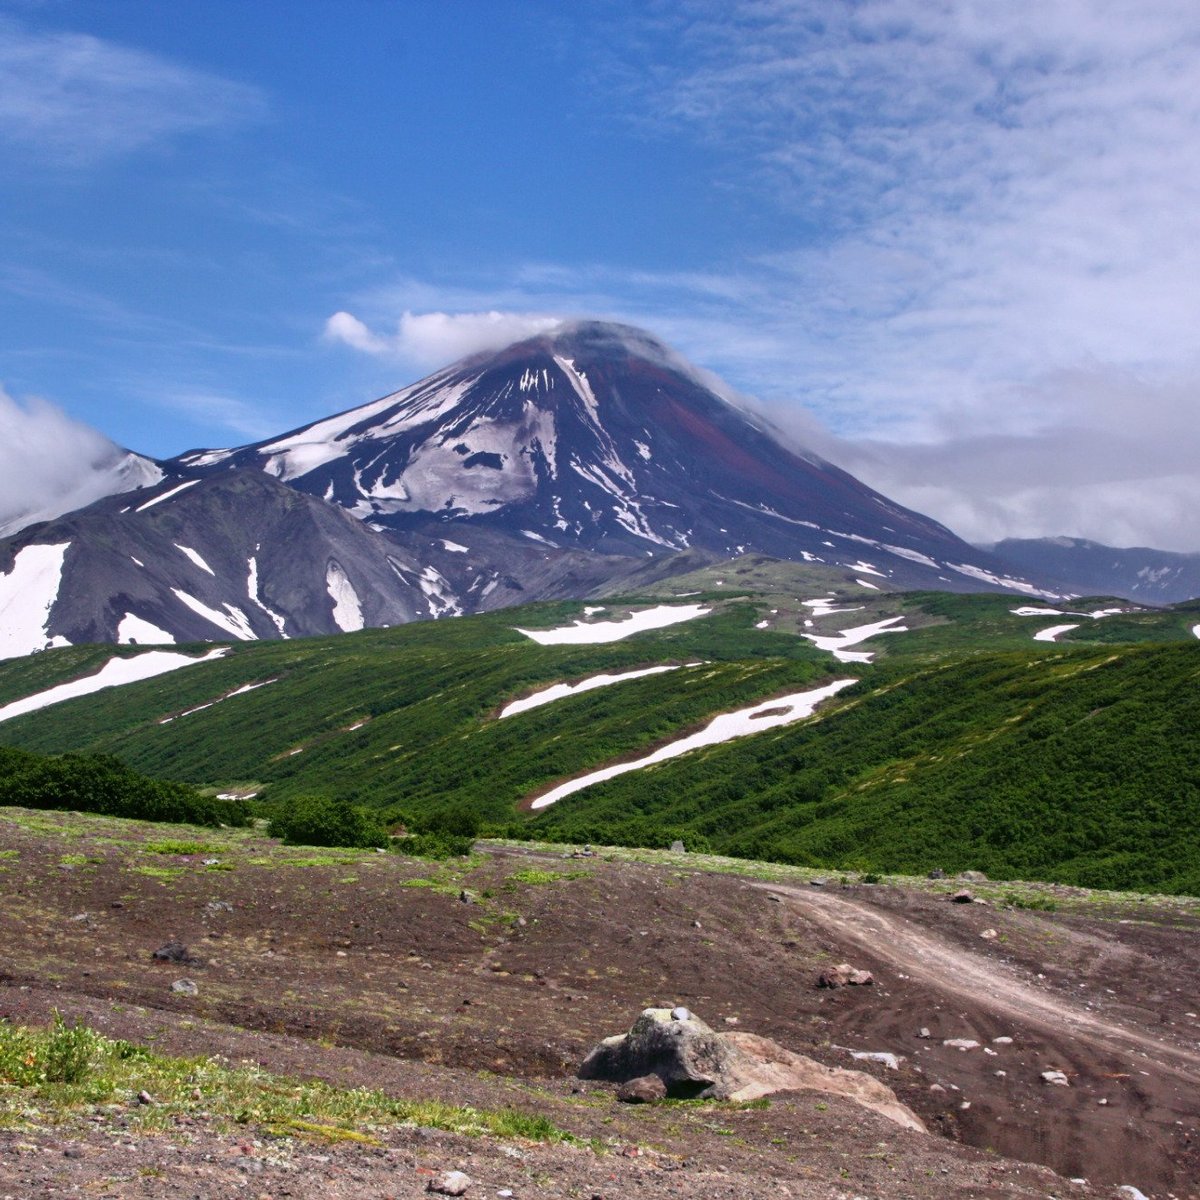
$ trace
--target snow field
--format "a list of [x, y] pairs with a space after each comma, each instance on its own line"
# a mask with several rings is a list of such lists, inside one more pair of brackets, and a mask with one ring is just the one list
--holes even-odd
[[703, 605], [671, 606], [663, 605], [633, 613], [622, 621], [594, 622], [587, 623], [577, 620], [570, 626], [546, 630], [530, 630], [519, 628], [515, 630], [542, 645], [570, 645], [610, 643], [647, 630], [666, 627], [709, 614], [713, 610]]
[[228, 652], [225, 648], [217, 648], [198, 658], [168, 651], [151, 651], [132, 658], [112, 658], [91, 675], [59, 685], [0, 707], [0, 722], [76, 697], [90, 694], [106, 688], [144, 680], [175, 670], [220, 658]]
[[119, 623], [117, 629], [117, 644], [145, 644], [156, 645], [175, 644], [175, 637], [150, 622], [132, 614], [126, 614]]
[[502, 709], [498, 715], [499, 719], [504, 719], [543, 705], [592, 690], [621, 683], [630, 680], [676, 670], [679, 665], [662, 665], [613, 674], [601, 674], [587, 678], [576, 683], [559, 683], [525, 697], [511, 702]]
[[805, 633], [802, 636], [813, 642], [818, 648], [833, 653], [835, 657], [844, 662], [869, 662], [871, 652], [852, 652], [849, 648], [880, 634], [907, 632], [909, 627], [895, 624], [904, 618], [897, 616], [869, 624], [843, 630], [831, 635], [824, 635]]
[[199, 553], [190, 547], [177, 543], [173, 543], [177, 549], [181, 551], [192, 563], [210, 575], [215, 577], [215, 573]]
[[163, 725], [170, 723], [176, 720], [213, 707], [217, 704], [241, 694], [247, 693], [277, 681], [273, 679], [245, 685], [213, 700], [176, 714], [159, 720], [158, 724]]
[[10, 572], [0, 577], [0, 658], [18, 657], [45, 648], [50, 640], [59, 645], [67, 644], [63, 639], [48, 639], [47, 624], [61, 584], [63, 565], [70, 543], [27, 545], [16, 553]]
[[534, 800], [530, 807], [535, 810], [545, 808], [561, 799], [596, 783], [682, 755], [691, 751], [796, 722], [811, 715], [819, 703], [856, 682], [852, 679], [843, 679], [806, 692], [795, 693], [713, 718], [704, 729], [668, 744], [640, 759], [603, 768], [562, 784]]
[[365, 627], [359, 598], [352, 584], [339, 564], [332, 562], [328, 565], [326, 580], [328, 593], [333, 601], [333, 618], [338, 627], [344, 632], [358, 631]]

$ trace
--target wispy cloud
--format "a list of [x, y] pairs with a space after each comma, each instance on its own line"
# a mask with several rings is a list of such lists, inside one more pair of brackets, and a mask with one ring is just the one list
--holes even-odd
[[88, 493], [88, 479], [117, 462], [125, 453], [96, 430], [72, 418], [44, 400], [32, 397], [20, 402], [0, 387], [0, 444], [4, 449], [4, 470], [0, 474], [0, 531], [20, 526], [29, 515], [47, 511], [54, 514], [92, 501], [97, 496]]
[[27, 153], [38, 161], [61, 166], [81, 166], [142, 149], [182, 135], [261, 119], [266, 113], [266, 99], [259, 89], [169, 61], [158, 56], [84, 34], [35, 32], [11, 20], [0, 18], [0, 142]]
[[324, 335], [327, 339], [373, 355], [402, 359], [420, 368], [431, 368], [478, 351], [498, 348], [552, 329], [560, 324], [560, 318], [539, 314], [491, 311], [449, 313], [439, 311], [422, 313], [404, 311], [396, 323], [395, 331], [388, 334], [375, 333], [362, 320], [348, 312], [338, 311], [327, 320]]

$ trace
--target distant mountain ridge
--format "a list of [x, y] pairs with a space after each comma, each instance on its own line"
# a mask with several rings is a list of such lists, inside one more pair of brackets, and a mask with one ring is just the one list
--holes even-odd
[[1082, 595], [1117, 595], [1153, 604], [1173, 604], [1200, 597], [1200, 555], [1165, 551], [1144, 547], [1116, 548], [1082, 538], [1053, 537], [1034, 539], [1006, 539], [985, 548], [1019, 572], [1032, 574], [1065, 590]]

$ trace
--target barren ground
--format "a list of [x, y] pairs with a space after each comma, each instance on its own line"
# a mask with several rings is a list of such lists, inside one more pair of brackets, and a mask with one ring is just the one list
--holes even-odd
[[[392, 855], [288, 849], [239, 831], [206, 832], [0, 809], [0, 1017], [39, 1024], [54, 1010], [160, 1052], [251, 1060], [275, 1072], [462, 1104], [544, 1114], [577, 1143], [511, 1143], [414, 1128], [391, 1129], [373, 1145], [274, 1137], [249, 1125], [230, 1130], [196, 1112], [161, 1134], [135, 1133], [119, 1107], [63, 1113], [57, 1123], [13, 1118], [0, 1131], [0, 1199], [85, 1194], [131, 1197], [400, 1197], [421, 1195], [434, 1172], [461, 1167], [476, 1181], [467, 1196], [649, 1196], [938, 1197], [1109, 1196], [1126, 1183], [1152, 1196], [1200, 1197], [1200, 996], [1200, 905], [988, 884], [967, 885], [989, 904], [952, 904], [948, 884], [813, 886], [796, 870], [769, 880], [715, 871], [715, 862], [676, 854], [651, 863], [499, 848], [446, 867]], [[764, 1107], [695, 1103], [625, 1106], [605, 1086], [575, 1081], [574, 1069], [599, 1037], [625, 1030], [643, 1006], [683, 1003], [713, 1025], [761, 1033], [831, 1065], [871, 1070], [927, 1121], [930, 1136], [908, 1132], [847, 1102], [802, 1092], [776, 1096]], [[874, 987], [816, 989], [818, 972], [843, 960], [874, 972]], [[153, 950], [178, 939], [202, 962], [189, 966], [153, 961]], [[887, 1051], [903, 1057], [898, 1070], [852, 1058], [851, 1051]], [[1056, 913], [1004, 905], [1010, 896], [1056, 898]], [[167, 839], [207, 842], [199, 853], [161, 853]], [[1065, 1071], [1070, 1087], [1043, 1084], [1041, 1071]], [[198, 985], [194, 997], [170, 990], [185, 975]], [[966, 1051], [942, 1045], [950, 1037], [982, 1043]]]

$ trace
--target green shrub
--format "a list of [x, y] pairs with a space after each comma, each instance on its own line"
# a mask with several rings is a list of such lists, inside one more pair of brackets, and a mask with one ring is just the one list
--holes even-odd
[[270, 836], [279, 838], [287, 844], [332, 847], [368, 848], [387, 845], [387, 833], [377, 815], [344, 800], [312, 795], [297, 796], [276, 810], [270, 820], [268, 831]]
[[90, 1073], [101, 1039], [94, 1031], [79, 1023], [69, 1027], [56, 1010], [49, 1031], [35, 1031], [0, 1022], [0, 1083], [24, 1087], [45, 1083], [75, 1084], [83, 1081]]
[[411, 835], [405, 838], [397, 839], [393, 844], [393, 850], [403, 855], [437, 860], [470, 855], [474, 842], [472, 837], [430, 832]]

